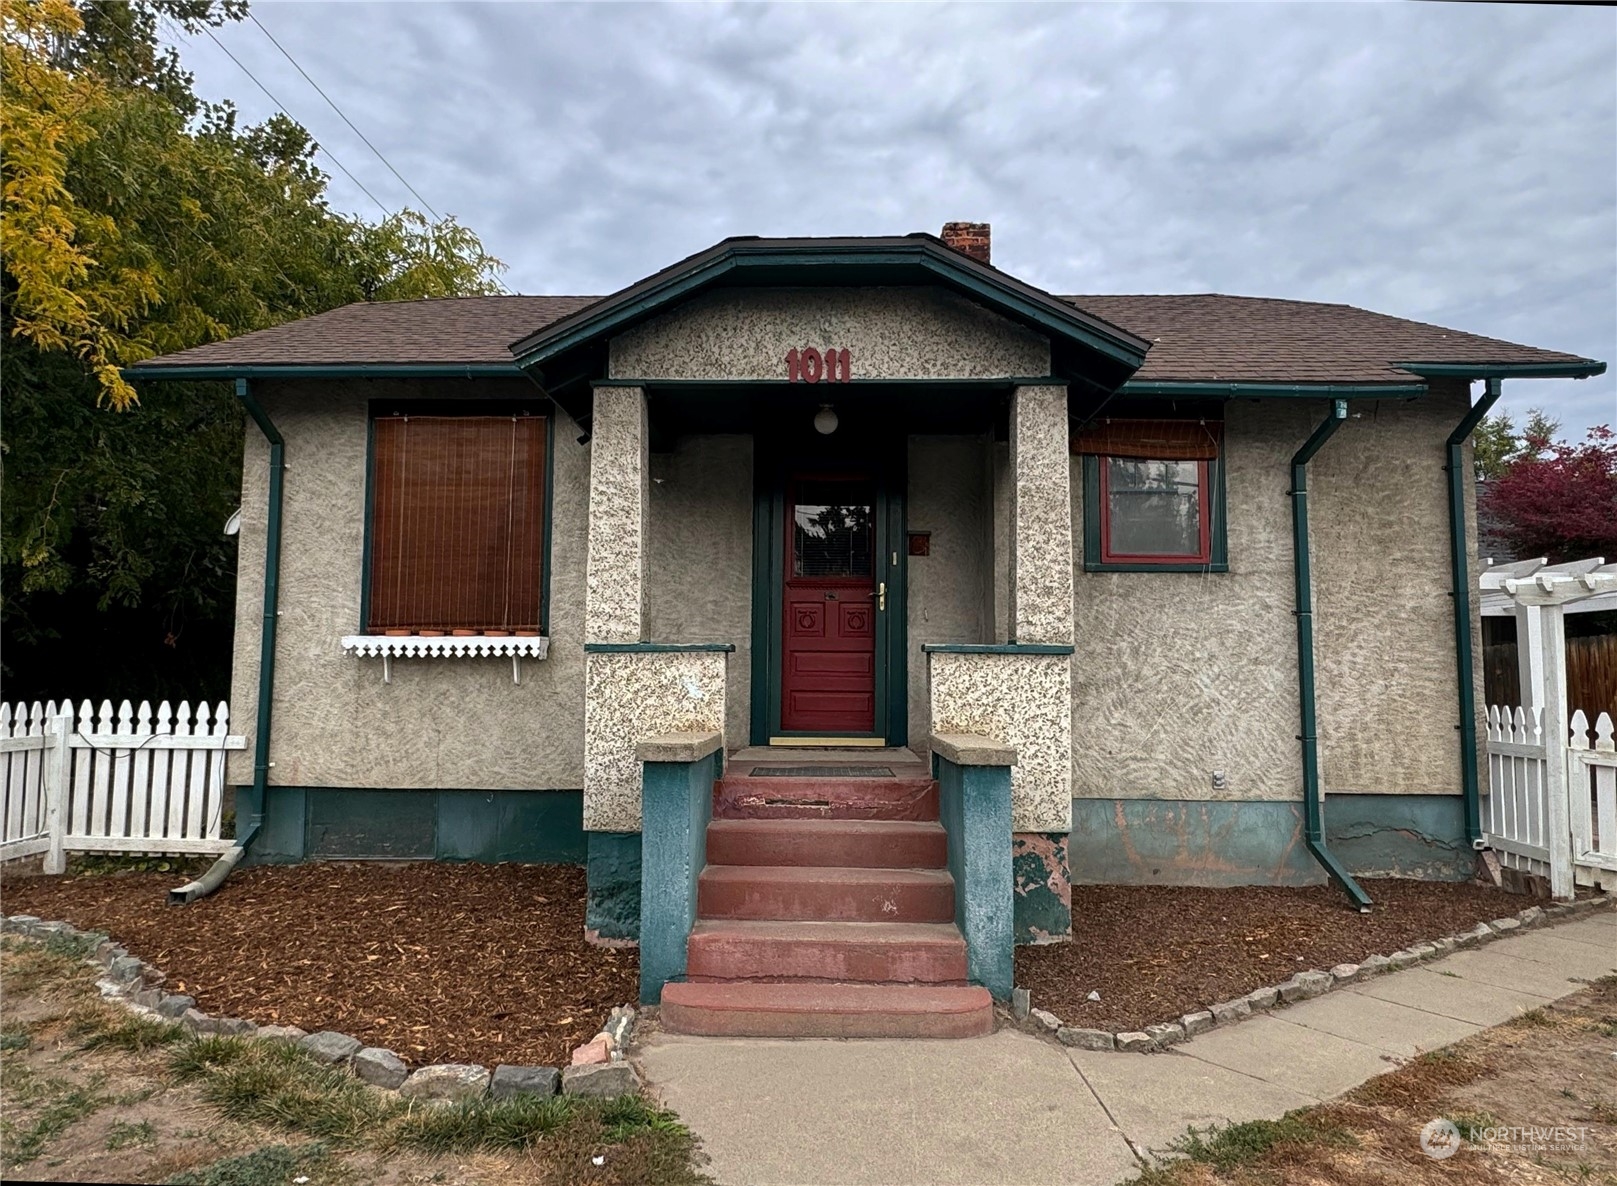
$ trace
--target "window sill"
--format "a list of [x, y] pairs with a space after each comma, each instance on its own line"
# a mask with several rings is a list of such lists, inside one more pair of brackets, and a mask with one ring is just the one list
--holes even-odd
[[1084, 561], [1083, 572], [1176, 573], [1225, 573], [1229, 571], [1227, 563], [1152, 563], [1100, 562]]
[[501, 637], [484, 635], [427, 637], [416, 635], [403, 636], [385, 635], [343, 636], [341, 643], [344, 652], [359, 657], [380, 657], [383, 661], [383, 683], [391, 683], [393, 659], [397, 657], [458, 659], [471, 658], [511, 658], [513, 683], [520, 684], [522, 658], [542, 659], [547, 658], [550, 641], [548, 636]]

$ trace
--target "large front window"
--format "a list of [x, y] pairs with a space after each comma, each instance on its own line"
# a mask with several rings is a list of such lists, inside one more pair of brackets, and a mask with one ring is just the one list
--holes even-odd
[[461, 633], [500, 634], [541, 632], [542, 614], [547, 419], [532, 415], [400, 415], [377, 417], [373, 422], [367, 633]]

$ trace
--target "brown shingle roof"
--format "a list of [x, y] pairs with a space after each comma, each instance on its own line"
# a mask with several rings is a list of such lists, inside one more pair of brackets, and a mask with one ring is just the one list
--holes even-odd
[[[1577, 363], [1580, 356], [1524, 346], [1338, 304], [1212, 295], [1073, 296], [1061, 299], [1154, 343], [1136, 380], [1304, 383], [1393, 383], [1410, 381], [1411, 375], [1392, 366], [1398, 362], [1517, 363]], [[189, 349], [137, 364], [136, 372], [152, 367], [389, 364], [445, 365], [511, 363], [513, 342], [600, 299], [588, 296], [489, 296], [397, 302], [358, 303], [254, 333]]]
[[1410, 382], [1410, 373], [1396, 369], [1392, 363], [1578, 363], [1580, 356], [1529, 347], [1339, 304], [1209, 294], [1175, 295], [1077, 296], [1063, 298], [1098, 316], [1124, 326], [1153, 343], [1136, 381], [1217, 381], [1350, 384]]
[[581, 309], [600, 298], [589, 296], [484, 296], [352, 304], [271, 328], [161, 356], [135, 367], [309, 365], [378, 364], [512, 364], [511, 342], [535, 329]]

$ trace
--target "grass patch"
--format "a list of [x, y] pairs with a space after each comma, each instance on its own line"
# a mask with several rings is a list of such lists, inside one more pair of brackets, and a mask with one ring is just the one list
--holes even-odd
[[1346, 1128], [1303, 1110], [1295, 1110], [1276, 1120], [1257, 1120], [1205, 1129], [1191, 1128], [1186, 1135], [1172, 1143], [1170, 1150], [1198, 1163], [1226, 1172], [1283, 1154], [1317, 1146], [1350, 1147], [1357, 1144], [1356, 1138]]
[[108, 1151], [116, 1151], [129, 1147], [139, 1147], [155, 1143], [156, 1137], [155, 1130], [149, 1121], [134, 1122], [114, 1121], [110, 1127], [105, 1146]]
[[382, 1127], [404, 1107], [398, 1100], [373, 1091], [342, 1070], [319, 1063], [302, 1050], [285, 1043], [255, 1041], [214, 1035], [187, 1042], [172, 1053], [168, 1065], [179, 1080], [198, 1084], [201, 1096], [232, 1120], [269, 1125], [341, 1144], [358, 1141]]
[[297, 1148], [277, 1144], [254, 1150], [246, 1154], [225, 1158], [201, 1169], [183, 1174], [173, 1179], [174, 1186], [285, 1186], [295, 1177], [306, 1176], [329, 1158], [329, 1151], [325, 1145], [317, 1143]]
[[134, 1053], [143, 1052], [180, 1042], [188, 1033], [177, 1024], [106, 1008], [91, 1006], [74, 1011], [69, 1021], [68, 1036], [77, 1041], [83, 1050], [116, 1050]]
[[1490, 1073], [1492, 1068], [1486, 1061], [1461, 1050], [1450, 1047], [1423, 1053], [1398, 1069], [1372, 1078], [1346, 1094], [1345, 1099], [1368, 1106], [1387, 1106], [1415, 1112], [1432, 1111], [1450, 1090], [1472, 1083]]
[[553, 1134], [573, 1120], [576, 1107], [574, 1099], [559, 1096], [543, 1097], [527, 1096], [500, 1100], [478, 1099], [411, 1109], [401, 1117], [385, 1139], [390, 1146], [430, 1153], [464, 1153], [476, 1150], [524, 1149]]
[[24, 1029], [0, 1031], [0, 1052], [10, 1052], [29, 1049], [32, 1041], [32, 1036], [29, 1030]]
[[1458, 1111], [1445, 1114], [1443, 1118], [1454, 1124], [1464, 1139], [1475, 1142], [1478, 1138], [1472, 1134], [1480, 1134], [1482, 1130], [1497, 1126], [1498, 1122], [1494, 1117], [1484, 1112]]
[[1556, 1020], [1546, 1008], [1539, 1007], [1525, 1012], [1505, 1024], [1517, 1028], [1548, 1028], [1556, 1025]]
[[99, 936], [72, 937], [54, 934], [42, 940], [28, 939], [8, 935], [0, 939], [0, 951], [3, 955], [4, 977], [7, 994], [30, 995], [50, 990], [57, 994], [89, 995], [94, 985], [80, 973], [84, 972], [83, 961], [102, 940]]
[[61, 1081], [51, 1081], [47, 1094], [53, 1097], [41, 1109], [31, 1124], [25, 1127], [9, 1119], [0, 1124], [0, 1151], [9, 1166], [23, 1164], [37, 1158], [49, 1142], [79, 1121], [92, 1114], [111, 1101], [99, 1091], [102, 1076], [95, 1076], [85, 1084], [69, 1087]]

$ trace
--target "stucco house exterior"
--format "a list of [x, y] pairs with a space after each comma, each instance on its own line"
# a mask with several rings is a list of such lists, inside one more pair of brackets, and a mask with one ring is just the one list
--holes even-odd
[[993, 267], [985, 224], [948, 224], [942, 236], [726, 240], [608, 297], [508, 296], [358, 305], [135, 365], [132, 380], [233, 379], [248, 412], [232, 713], [258, 727], [229, 770], [252, 861], [371, 857], [587, 862], [591, 929], [604, 941], [640, 941], [649, 1000], [668, 982], [688, 1028], [770, 1033], [768, 975], [933, 990], [931, 1026], [882, 1032], [967, 1032], [1008, 985], [1010, 943], [1083, 938], [1069, 907], [1072, 882], [1224, 884], [1336, 881], [1358, 902], [1365, 874], [1467, 878], [1479, 840], [1474, 488], [1468, 436], [1509, 377], [1598, 375], [1604, 363], [1337, 305], [1228, 296], [1053, 296]]

